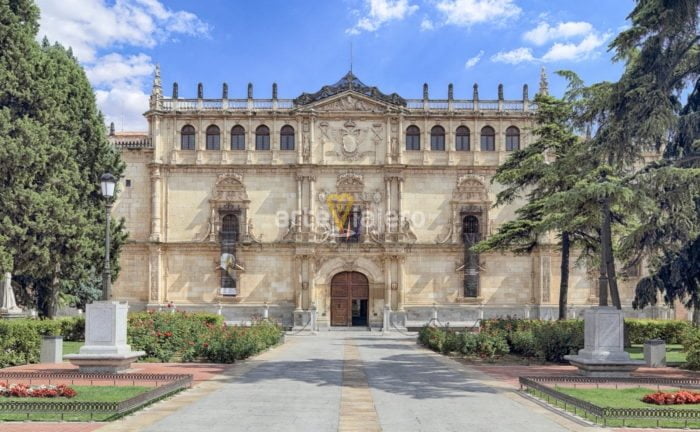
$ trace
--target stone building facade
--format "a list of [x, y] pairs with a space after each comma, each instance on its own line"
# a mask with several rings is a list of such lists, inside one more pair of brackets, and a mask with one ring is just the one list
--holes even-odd
[[[440, 322], [470, 326], [482, 317], [509, 315], [549, 318], [557, 314], [560, 255], [554, 246], [542, 245], [529, 255], [468, 252], [468, 245], [494, 232], [522, 203], [493, 208], [497, 187], [490, 178], [512, 150], [532, 142], [533, 110], [526, 85], [518, 100], [506, 100], [499, 85], [497, 100], [482, 100], [476, 84], [470, 99], [455, 99], [450, 84], [447, 99], [432, 99], [425, 84], [422, 99], [408, 100], [364, 84], [350, 72], [336, 83], [292, 99], [278, 99], [276, 84], [269, 99], [256, 99], [249, 83], [247, 98], [230, 100], [226, 83], [219, 99], [205, 98], [201, 83], [194, 99], [179, 98], [177, 83], [170, 97], [164, 97], [157, 71], [147, 117], [150, 130], [141, 134], [111, 133], [110, 139], [120, 149], [127, 166], [115, 207], [116, 217], [124, 216], [130, 236], [121, 256], [121, 273], [114, 287], [114, 296], [139, 307], [158, 308], [172, 302], [179, 309], [218, 311], [231, 321], [244, 322], [268, 309], [271, 317], [302, 328], [314, 308], [321, 328], [334, 325], [413, 326], [429, 321], [436, 309]], [[587, 306], [597, 304], [596, 271], [574, 266], [571, 271], [569, 299], [574, 315]], [[621, 292], [627, 306], [633, 295], [633, 281], [621, 281]], [[547, 91], [544, 78], [538, 91]]]

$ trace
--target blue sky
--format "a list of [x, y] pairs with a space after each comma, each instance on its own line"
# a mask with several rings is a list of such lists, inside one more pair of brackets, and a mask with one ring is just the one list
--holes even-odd
[[270, 97], [272, 82], [278, 82], [280, 98], [292, 98], [334, 82], [349, 70], [351, 42], [353, 47], [353, 71], [365, 84], [378, 86], [384, 92], [397, 92], [407, 98], [421, 98], [423, 82], [428, 82], [432, 98], [446, 98], [448, 82], [455, 83], [455, 98], [470, 98], [472, 85], [479, 82], [481, 98], [496, 98], [498, 82], [505, 85], [505, 98], [521, 98], [523, 83], [528, 83], [534, 96], [543, 65], [550, 73], [550, 91], [560, 96], [566, 84], [550, 72], [564, 68], [574, 70], [588, 82], [617, 79], [623, 66], [611, 63], [606, 45], [627, 24], [626, 18], [633, 6], [633, 0], [408, 0], [273, 0], [244, 1], [208, 0], [37, 0], [42, 10], [40, 36], [71, 46], [86, 69], [107, 122], [114, 121], [120, 130], [145, 130], [146, 125], [140, 114], [146, 110], [153, 66], [160, 63], [165, 93], [169, 96], [173, 80], [180, 84], [180, 97], [195, 97], [197, 82], [204, 83], [205, 97], [220, 97], [222, 81], [229, 84], [230, 98], [245, 97], [247, 82], [255, 83], [255, 97]]

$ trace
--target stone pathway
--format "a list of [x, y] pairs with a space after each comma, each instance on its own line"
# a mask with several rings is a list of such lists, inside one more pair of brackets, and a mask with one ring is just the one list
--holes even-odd
[[[529, 430], [542, 432], [567, 430], [549, 413], [505, 390], [486, 385], [482, 380], [486, 376], [478, 372], [465, 372], [465, 368], [452, 361], [417, 347], [414, 338], [387, 336], [366, 332], [325, 332], [315, 336], [292, 336], [284, 346], [265, 354], [266, 358], [239, 376], [221, 384], [220, 388], [170, 413], [156, 422], [138, 429], [154, 432], [203, 431], [298, 431], [302, 432], [369, 431], [401, 432], [420, 431], [475, 431]], [[140, 413], [131, 418], [138, 421]]]

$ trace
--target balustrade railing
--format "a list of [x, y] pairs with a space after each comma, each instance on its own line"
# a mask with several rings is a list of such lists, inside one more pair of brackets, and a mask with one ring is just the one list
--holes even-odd
[[[228, 99], [225, 105], [222, 99], [162, 99], [160, 105], [162, 111], [190, 111], [239, 110], [289, 110], [297, 108], [292, 99]], [[515, 112], [528, 110], [532, 111], [536, 110], [536, 104], [519, 100], [480, 100], [476, 101], [461, 99], [457, 100], [437, 99], [406, 99], [406, 108], [410, 111], [501, 111]]]

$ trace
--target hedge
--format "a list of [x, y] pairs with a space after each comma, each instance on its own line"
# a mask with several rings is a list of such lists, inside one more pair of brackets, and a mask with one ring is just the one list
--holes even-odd
[[[227, 363], [250, 356], [280, 342], [283, 335], [282, 329], [276, 324], [266, 321], [255, 322], [252, 327], [225, 326], [222, 316], [206, 313], [168, 312], [140, 312], [129, 314], [127, 336], [133, 350], [144, 350], [147, 357], [163, 362], [179, 361], [186, 362], [201, 361], [222, 362]], [[51, 320], [27, 319], [0, 320], [0, 368], [39, 362], [42, 335], [62, 335], [66, 341], [84, 341], [85, 327], [84, 316]]]
[[484, 333], [475, 333], [464, 331], [460, 332], [449, 329], [441, 328], [430, 326], [425, 326], [419, 331], [418, 342], [430, 349], [445, 354], [449, 354], [453, 352], [466, 356], [490, 359], [501, 357], [509, 352], [509, 348], [505, 338], [499, 335], [491, 335]]
[[74, 318], [63, 318], [54, 320], [22, 319], [0, 320], [0, 368], [39, 362], [41, 342], [41, 335], [63, 335], [66, 340], [81, 340], [84, 336], [84, 320], [80, 317]]

